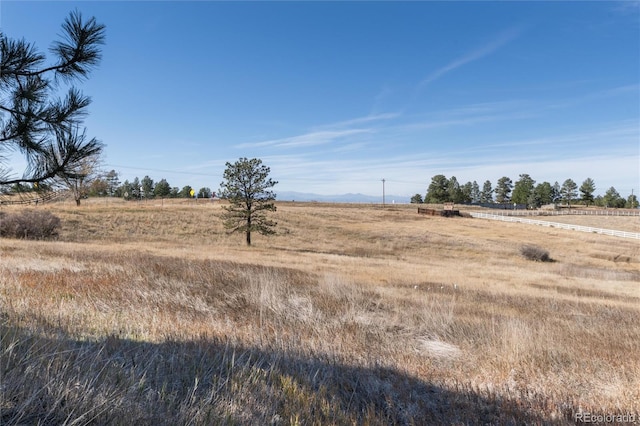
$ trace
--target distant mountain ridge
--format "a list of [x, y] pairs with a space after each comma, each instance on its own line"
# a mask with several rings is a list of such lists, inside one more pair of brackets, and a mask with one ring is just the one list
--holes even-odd
[[[282, 201], [310, 201], [325, 202], [348, 203], [382, 203], [382, 195], [375, 196], [358, 193], [352, 193], [329, 195], [316, 194], [312, 193], [307, 193], [292, 191], [280, 191], [275, 193], [277, 195], [276, 199]], [[385, 202], [389, 204], [398, 203], [410, 203], [410, 196], [386, 195], [385, 198]]]

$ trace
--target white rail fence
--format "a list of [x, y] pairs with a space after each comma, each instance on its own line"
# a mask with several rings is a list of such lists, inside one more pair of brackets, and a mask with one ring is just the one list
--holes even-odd
[[631, 209], [623, 210], [614, 209], [606, 210], [590, 210], [568, 209], [561, 210], [497, 210], [489, 214], [507, 216], [563, 216], [570, 215], [603, 216], [640, 216], [640, 210], [629, 210]]
[[470, 212], [470, 215], [475, 218], [480, 218], [510, 222], [514, 222], [530, 224], [549, 227], [601, 234], [626, 238], [640, 239], [640, 233], [636, 233], [623, 231], [605, 229], [569, 224], [568, 224], [521, 218], [522, 217], [509, 216], [475, 212]]

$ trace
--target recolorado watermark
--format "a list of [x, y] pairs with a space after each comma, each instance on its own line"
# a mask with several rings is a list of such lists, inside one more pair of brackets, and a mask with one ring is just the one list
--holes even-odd
[[578, 412], [574, 414], [574, 421], [577, 423], [596, 423], [601, 424], [605, 423], [620, 424], [637, 424], [640, 420], [639, 415], [632, 413], [601, 414], [595, 414], [587, 412]]

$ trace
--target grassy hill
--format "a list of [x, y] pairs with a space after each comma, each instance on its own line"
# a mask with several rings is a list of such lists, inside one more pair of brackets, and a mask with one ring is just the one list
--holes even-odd
[[[573, 423], [575, 413], [611, 414], [640, 413], [640, 248], [637, 241], [549, 228], [465, 218], [450, 219], [417, 215], [413, 206], [377, 206], [288, 203], [277, 204], [278, 235], [269, 238], [257, 236], [249, 249], [240, 235], [226, 235], [218, 216], [222, 212], [218, 203], [168, 202], [130, 203], [92, 200], [79, 208], [66, 203], [41, 206], [63, 219], [58, 241], [0, 240], [0, 424], [436, 424]], [[532, 262], [520, 256], [522, 245], [536, 245], [548, 251], [553, 262]], [[637, 218], [603, 218], [603, 228], [637, 227]]]

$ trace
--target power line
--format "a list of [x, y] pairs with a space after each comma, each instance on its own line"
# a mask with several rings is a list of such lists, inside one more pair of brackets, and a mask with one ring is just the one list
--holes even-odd
[[187, 175], [194, 175], [212, 177], [221, 177], [221, 175], [215, 175], [206, 173], [190, 172], [179, 171], [159, 169], [146, 168], [129, 166], [118, 165], [112, 164], [105, 164], [105, 166], [109, 167], [127, 169], [144, 171], [149, 172], [155, 172], [176, 174]]

